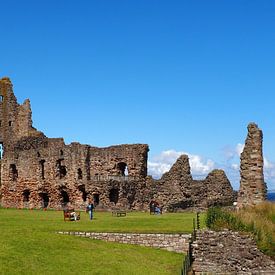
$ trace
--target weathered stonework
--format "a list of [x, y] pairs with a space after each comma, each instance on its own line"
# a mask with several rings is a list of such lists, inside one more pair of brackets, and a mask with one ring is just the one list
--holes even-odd
[[160, 180], [147, 180], [150, 186], [151, 194], [148, 196], [154, 198], [154, 200], [159, 201], [163, 204], [165, 209], [171, 211], [175, 211], [192, 207], [201, 208], [207, 208], [211, 206], [215, 206], [232, 205], [234, 198], [234, 193], [231, 185], [223, 170], [214, 170], [207, 176], [205, 180], [193, 180], [190, 169], [189, 160], [188, 155], [182, 155], [171, 168], [169, 172], [165, 173]]
[[240, 174], [241, 175], [240, 188], [238, 196], [238, 208], [241, 208], [245, 206], [249, 206], [257, 204], [265, 200], [266, 198], [267, 190], [265, 182], [264, 183], [263, 166], [264, 162], [263, 161], [262, 144], [263, 136], [262, 132], [255, 123], [250, 123], [248, 126], [248, 134], [245, 142], [245, 146], [243, 151], [241, 155], [241, 159]]
[[198, 231], [196, 241], [191, 245], [192, 249], [192, 254], [194, 261], [192, 267], [193, 274], [236, 274], [274, 274], [275, 268], [275, 262], [269, 257], [260, 252], [257, 247], [255, 242], [249, 237], [238, 232], [226, 231], [217, 232], [213, 231]]
[[48, 207], [57, 209], [66, 206], [69, 202], [76, 208], [84, 208], [88, 197], [92, 197], [98, 206], [109, 208], [115, 207], [113, 206], [139, 209], [143, 207], [141, 198], [137, 190], [144, 188], [147, 174], [147, 155], [149, 150], [147, 144], [140, 144], [112, 146], [107, 148], [98, 148], [77, 143], [65, 144], [63, 138], [48, 138], [43, 134], [32, 127], [30, 101], [26, 100], [23, 105], [19, 105], [13, 93], [11, 81], [7, 78], [0, 80], [0, 92], [1, 98], [0, 107], [0, 142], [5, 150], [1, 164], [1, 189], [2, 199], [1, 203], [3, 207], [35, 208]]
[[2, 78], [0, 82], [0, 144], [4, 150], [1, 162], [0, 184], [1, 206], [6, 207], [31, 208], [47, 208], [60, 209], [70, 204], [75, 208], [84, 210], [88, 198], [92, 198], [98, 208], [105, 209], [120, 208], [142, 210], [148, 210], [150, 201], [155, 198], [164, 206], [164, 210], [175, 210], [190, 207], [206, 207], [217, 204], [222, 205], [232, 203], [233, 190], [224, 172], [216, 169], [203, 181], [196, 181], [192, 179], [188, 157], [184, 155], [179, 158], [168, 173], [164, 174], [160, 180], [155, 180], [147, 176], [147, 162], [149, 147], [145, 144], [129, 144], [113, 146], [105, 148], [99, 148], [74, 142], [66, 146], [62, 138], [48, 138], [43, 133], [36, 130], [32, 125], [32, 114], [29, 100], [25, 101], [22, 105], [18, 104], [12, 88], [12, 82], [7, 78]]
[[57, 232], [60, 234], [67, 235], [71, 235], [83, 237], [111, 242], [115, 242], [127, 244], [131, 244], [162, 249], [179, 253], [186, 253], [189, 248], [189, 244], [191, 236], [190, 234], [142, 234], [136, 233], [132, 234], [128, 233], [107, 233], [85, 232]]

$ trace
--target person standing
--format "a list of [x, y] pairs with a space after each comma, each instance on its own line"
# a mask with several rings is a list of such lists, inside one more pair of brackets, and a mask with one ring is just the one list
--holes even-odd
[[87, 209], [86, 211], [89, 212], [89, 215], [91, 221], [93, 219], [93, 215], [94, 205], [92, 200], [90, 199], [88, 204]]

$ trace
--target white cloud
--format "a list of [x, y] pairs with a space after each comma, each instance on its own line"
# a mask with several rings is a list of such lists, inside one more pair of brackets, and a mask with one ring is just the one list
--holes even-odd
[[[216, 168], [223, 169], [228, 177], [234, 189], [239, 190], [240, 175], [239, 171], [240, 167], [239, 160], [240, 162], [240, 155], [244, 148], [244, 144], [239, 143], [234, 147], [227, 147], [226, 150], [227, 154], [224, 155], [225, 161], [221, 163], [217, 164], [210, 159], [205, 159], [199, 155], [195, 155], [180, 151], [171, 150], [167, 150], [160, 153], [160, 154], [153, 157], [148, 161], [148, 174], [153, 176], [155, 178], [160, 178], [165, 172], [169, 171], [171, 167], [182, 154], [186, 154], [189, 156], [189, 160], [191, 168], [192, 175], [194, 179], [201, 179], [206, 177], [209, 172]], [[264, 174], [265, 180], [268, 184], [268, 190], [275, 190], [275, 162], [271, 161], [264, 157]]]
[[199, 155], [195, 155], [184, 152], [180, 152], [173, 150], [167, 150], [162, 152], [158, 155], [153, 157], [151, 161], [148, 161], [148, 174], [153, 176], [155, 178], [159, 178], [163, 175], [162, 174], [170, 170], [171, 167], [182, 154], [186, 154], [189, 156], [189, 160], [192, 174], [194, 178], [197, 178], [204, 177], [212, 170], [213, 170], [215, 165], [213, 161], [209, 159], [205, 159]]
[[230, 145], [224, 147], [223, 150], [223, 154], [226, 161], [231, 161], [233, 159], [239, 158], [244, 148], [244, 144], [238, 143], [235, 147], [229, 146]]
[[238, 156], [240, 156], [243, 151], [245, 145], [240, 143], [239, 142], [236, 146], [235, 150]]

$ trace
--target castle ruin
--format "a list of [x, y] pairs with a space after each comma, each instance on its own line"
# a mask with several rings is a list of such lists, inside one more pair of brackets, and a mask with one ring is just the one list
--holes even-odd
[[141, 210], [147, 210], [149, 202], [153, 199], [159, 200], [166, 210], [176, 210], [194, 206], [205, 207], [216, 205], [232, 204], [234, 197], [233, 189], [225, 174], [222, 170], [213, 170], [204, 181], [194, 181], [191, 176], [188, 156], [182, 155], [169, 171], [158, 181], [147, 175], [147, 162], [149, 147], [145, 144], [129, 144], [113, 146], [105, 148], [99, 148], [74, 142], [68, 145], [65, 144], [63, 138], [49, 138], [32, 126], [32, 113], [29, 99], [21, 105], [17, 103], [12, 84], [9, 78], [2, 78], [0, 82], [0, 141], [1, 163], [0, 186], [1, 206], [6, 207], [29, 208], [44, 208], [61, 209], [69, 204], [78, 209], [84, 209], [88, 198], [92, 198], [99, 209], [110, 209], [114, 207]]
[[250, 123], [247, 128], [248, 128], [248, 132], [243, 152], [241, 153], [241, 157], [240, 176], [241, 174], [240, 189], [238, 195], [238, 208], [255, 205], [265, 200], [266, 200], [267, 190], [266, 185], [264, 181], [263, 168], [264, 162], [263, 157], [262, 146], [263, 136], [262, 132], [255, 123]]

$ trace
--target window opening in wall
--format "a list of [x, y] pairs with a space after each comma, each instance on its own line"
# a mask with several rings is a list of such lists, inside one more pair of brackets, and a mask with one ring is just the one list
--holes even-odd
[[57, 161], [57, 177], [58, 175], [60, 179], [66, 176], [67, 172], [66, 166], [64, 165], [63, 164], [64, 159], [60, 159], [58, 160]]
[[96, 207], [99, 203], [100, 199], [99, 194], [95, 193], [97, 194], [93, 194], [93, 198], [94, 204]]
[[66, 191], [62, 190], [61, 192], [62, 206], [64, 207], [70, 202], [68, 193]]
[[127, 176], [128, 176], [129, 172], [128, 171], [128, 166], [126, 166], [125, 169], [124, 175]]
[[37, 152], [37, 157], [40, 157], [41, 156], [40, 152]]
[[4, 152], [4, 148], [3, 143], [0, 143], [0, 159], [4, 158], [3, 157]]
[[86, 202], [87, 200], [87, 195], [88, 195], [85, 189], [85, 186], [83, 185], [79, 187], [79, 191], [83, 192], [82, 193], [82, 198], [83, 202]]
[[116, 204], [118, 202], [119, 196], [119, 190], [117, 188], [113, 188], [110, 190], [109, 197], [110, 202], [114, 202]]
[[4, 98], [4, 96], [0, 95], [0, 102], [3, 102]]
[[2, 125], [2, 121], [0, 119], [0, 128]]
[[10, 176], [13, 181], [16, 181], [18, 177], [18, 172], [15, 164], [10, 164]]
[[24, 190], [23, 193], [23, 202], [29, 202], [30, 195], [30, 191], [28, 190]]
[[12, 126], [12, 121], [9, 121], [9, 126]]
[[60, 155], [63, 156], [64, 154], [63, 150], [60, 150]]
[[41, 202], [42, 208], [47, 208], [49, 204], [49, 197], [47, 193], [41, 193], [40, 195], [41, 199]]
[[44, 181], [45, 177], [45, 160], [40, 160], [39, 163], [40, 163], [41, 173], [41, 177]]
[[128, 168], [126, 163], [122, 162], [121, 162], [117, 164], [117, 169], [120, 176], [125, 176], [126, 174], [126, 169], [127, 171], [127, 175], [128, 173]]
[[77, 171], [78, 179], [82, 179], [83, 177], [82, 171], [79, 167]]

